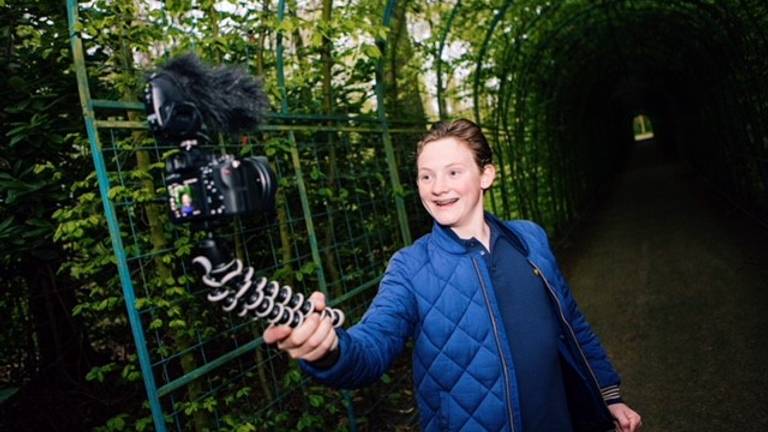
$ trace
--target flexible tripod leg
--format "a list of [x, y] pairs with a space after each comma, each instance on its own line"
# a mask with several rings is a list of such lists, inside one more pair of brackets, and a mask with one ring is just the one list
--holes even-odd
[[[254, 319], [263, 318], [272, 325], [287, 325], [293, 328], [300, 326], [308, 315], [316, 310], [312, 301], [286, 285], [281, 286], [277, 281], [269, 281], [264, 276], [254, 280], [254, 268], [245, 266], [241, 260], [232, 258], [220, 247], [214, 237], [202, 240], [199, 246], [201, 253], [192, 260], [193, 264], [199, 266], [203, 273], [202, 282], [211, 289], [207, 297], [209, 301], [220, 304], [225, 312], [236, 312], [241, 318], [253, 313]], [[346, 317], [340, 309], [325, 308], [321, 313], [331, 319], [334, 327], [341, 327]]]

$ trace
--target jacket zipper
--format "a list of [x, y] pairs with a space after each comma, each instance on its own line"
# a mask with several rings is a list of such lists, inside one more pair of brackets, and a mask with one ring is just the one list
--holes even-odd
[[588, 370], [595, 384], [597, 390], [600, 395], [600, 399], [608, 410], [608, 405], [602, 397], [601, 388], [595, 374], [582, 349], [569, 322], [564, 317], [562, 306], [558, 298], [553, 289], [538, 266], [529, 259], [529, 263], [534, 269], [535, 274], [540, 277], [544, 282], [551, 295], [557, 304], [559, 313], [562, 321], [567, 327], [584, 363]]
[[497, 324], [493, 314], [485, 285], [478, 265], [474, 257], [471, 258], [483, 291], [483, 295], [488, 311], [494, 331], [494, 334], [502, 365], [502, 369], [505, 377], [505, 391], [507, 398], [508, 415], [512, 432], [515, 431], [513, 411], [511, 404], [511, 391], [509, 388], [509, 384], [510, 380], [508, 368], [504, 355], [501, 343], [499, 337]]

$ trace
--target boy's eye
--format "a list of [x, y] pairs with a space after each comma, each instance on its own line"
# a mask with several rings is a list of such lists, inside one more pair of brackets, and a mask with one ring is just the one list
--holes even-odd
[[431, 178], [430, 176], [425, 174], [426, 175], [423, 175], [419, 176], [418, 180], [422, 182], [427, 181]]
[[450, 175], [454, 177], [458, 175], [460, 172], [457, 170], [451, 170], [449, 173]]

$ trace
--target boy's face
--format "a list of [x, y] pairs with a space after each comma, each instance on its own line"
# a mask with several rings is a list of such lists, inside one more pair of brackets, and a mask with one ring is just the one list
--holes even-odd
[[487, 165], [482, 172], [477, 165], [472, 152], [467, 145], [453, 137], [448, 137], [425, 144], [417, 160], [418, 173], [417, 181], [420, 198], [427, 211], [439, 224], [453, 228], [460, 234], [465, 228], [470, 229], [483, 220], [483, 189], [490, 187], [495, 176], [495, 168], [491, 165]]

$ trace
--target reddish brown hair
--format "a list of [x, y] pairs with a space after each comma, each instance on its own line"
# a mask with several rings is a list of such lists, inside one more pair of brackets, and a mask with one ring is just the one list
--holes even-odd
[[458, 119], [450, 122], [442, 122], [435, 124], [429, 132], [418, 142], [416, 152], [416, 159], [420, 155], [423, 149], [427, 144], [440, 139], [452, 137], [465, 143], [473, 153], [475, 161], [482, 172], [485, 166], [492, 163], [492, 151], [482, 131], [478, 125], [471, 121], [466, 119]]

